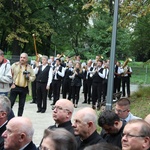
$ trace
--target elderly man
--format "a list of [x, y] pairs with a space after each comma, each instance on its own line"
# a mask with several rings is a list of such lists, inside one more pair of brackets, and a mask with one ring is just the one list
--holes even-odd
[[20, 61], [13, 64], [11, 70], [12, 68], [13, 79], [13, 83], [11, 87], [10, 96], [11, 105], [13, 108], [13, 106], [18, 95], [19, 95], [19, 101], [18, 116], [22, 116], [24, 108], [26, 97], [29, 89], [29, 91], [31, 90], [30, 83], [31, 82], [35, 80], [35, 76], [34, 72], [32, 68], [28, 63], [28, 55], [26, 53], [22, 53], [20, 56]]
[[[73, 104], [70, 100], [64, 99], [59, 99], [52, 108], [53, 110], [53, 118], [55, 122], [55, 125], [49, 126], [48, 129], [63, 128], [65, 129], [74, 135], [74, 130], [72, 126], [71, 120], [74, 109], [74, 105]], [[42, 138], [40, 145], [41, 146], [43, 140]]]
[[114, 112], [109, 110], [104, 110], [106, 111], [103, 111], [99, 117], [98, 121], [98, 125], [103, 129], [101, 133], [102, 136], [107, 142], [117, 146], [121, 148], [121, 137], [125, 124], [125, 122], [120, 120], [119, 116]]
[[70, 132], [74, 134], [74, 132], [71, 121], [72, 115], [74, 110], [74, 106], [72, 102], [66, 99], [61, 99], [57, 101], [53, 107], [53, 118], [55, 122], [55, 125], [49, 127], [49, 129], [55, 128], [59, 127], [57, 128], [64, 128]]
[[32, 123], [28, 118], [22, 117], [15, 117], [11, 119], [6, 126], [6, 129], [2, 135], [2, 136], [4, 139], [4, 149], [7, 150], [36, 150], [36, 146], [35, 145], [32, 141], [32, 139], [34, 131], [32, 124]]
[[145, 121], [141, 119], [135, 119], [137, 120], [132, 120], [127, 123], [123, 131], [122, 138], [122, 150], [146, 150], [150, 149], [150, 125]]
[[0, 150], [2, 150], [4, 147], [4, 140], [2, 136], [1, 137], [2, 133], [6, 130], [6, 127], [8, 120], [9, 115], [11, 111], [11, 105], [10, 101], [6, 96], [0, 95], [0, 117], [1, 115], [0, 120]]
[[128, 98], [122, 97], [124, 98], [119, 99], [116, 104], [115, 109], [115, 113], [119, 116], [121, 120], [125, 120], [127, 122], [134, 119], [141, 119], [138, 117], [133, 115], [130, 111], [130, 102]]
[[82, 150], [86, 147], [90, 145], [92, 145], [96, 144], [100, 142], [104, 142], [103, 138], [97, 133], [96, 128], [97, 117], [96, 113], [92, 108], [86, 107], [82, 109], [81, 109], [75, 114], [74, 119], [73, 128], [74, 126], [74, 134], [80, 137], [78, 138], [77, 139], [78, 146], [77, 150]]

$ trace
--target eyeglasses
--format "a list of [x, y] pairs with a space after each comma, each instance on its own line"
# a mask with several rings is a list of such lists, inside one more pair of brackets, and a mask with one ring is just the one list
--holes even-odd
[[39, 149], [40, 150], [51, 150], [48, 148], [40, 146]]
[[141, 137], [145, 137], [145, 135], [134, 135], [127, 133], [128, 134], [122, 133], [122, 137], [126, 136], [127, 138], [138, 137], [136, 138]]
[[54, 106], [53, 105], [52, 110], [56, 109], [57, 110], [61, 110], [59, 111], [64, 110], [71, 112], [67, 109], [66, 108], [62, 108], [61, 106]]
[[115, 109], [115, 111], [119, 112], [117, 113], [122, 113], [128, 110], [129, 109], [121, 110]]

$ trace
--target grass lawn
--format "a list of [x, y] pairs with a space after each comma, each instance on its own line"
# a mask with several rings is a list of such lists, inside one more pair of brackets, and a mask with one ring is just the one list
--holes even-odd
[[131, 83], [134, 84], [139, 84], [137, 85], [142, 84], [150, 84], [150, 64], [148, 65], [146, 65], [142, 62], [130, 62], [129, 66], [131, 66], [132, 70], [133, 74], [132, 72]]

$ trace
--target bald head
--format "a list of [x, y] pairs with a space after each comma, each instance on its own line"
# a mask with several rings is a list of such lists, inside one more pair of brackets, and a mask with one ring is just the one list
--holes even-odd
[[15, 117], [13, 118], [7, 123], [13, 126], [13, 129], [19, 132], [23, 132], [28, 136], [26, 137], [30, 140], [32, 140], [33, 135], [34, 131], [32, 123], [30, 119], [25, 117]]
[[82, 120], [86, 122], [91, 121], [93, 122], [96, 127], [97, 117], [95, 110], [89, 107], [85, 107], [85, 108], [79, 110], [76, 114], [77, 116], [78, 114], [82, 116]]
[[64, 107], [69, 110], [69, 111], [73, 113], [74, 109], [74, 105], [73, 104], [70, 100], [66, 99], [59, 99], [56, 103], [57, 106], [58, 104]]
[[96, 125], [97, 117], [96, 113], [93, 109], [89, 107], [84, 107], [86, 108], [81, 109], [75, 114], [74, 119], [73, 128], [74, 126], [74, 134], [80, 136], [80, 137], [82, 140], [87, 139], [90, 135], [94, 133], [96, 129]]
[[54, 107], [53, 108], [53, 118], [57, 124], [61, 124], [65, 122], [70, 121], [74, 110], [74, 106], [72, 102], [66, 99], [61, 99], [56, 102]]
[[32, 141], [33, 134], [34, 132], [33, 128], [32, 123], [29, 118], [23, 117], [15, 117], [11, 119], [6, 126], [6, 129], [2, 135], [2, 136], [4, 139], [4, 146], [5, 150], [14, 150], [23, 148], [23, 147]]

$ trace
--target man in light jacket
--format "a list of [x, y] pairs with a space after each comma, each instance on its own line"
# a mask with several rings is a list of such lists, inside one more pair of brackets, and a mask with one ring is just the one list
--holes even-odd
[[4, 53], [0, 48], [0, 95], [3, 94], [7, 96], [9, 91], [10, 91], [10, 85], [12, 82], [12, 76], [10, 64], [9, 60], [5, 59], [4, 57]]

